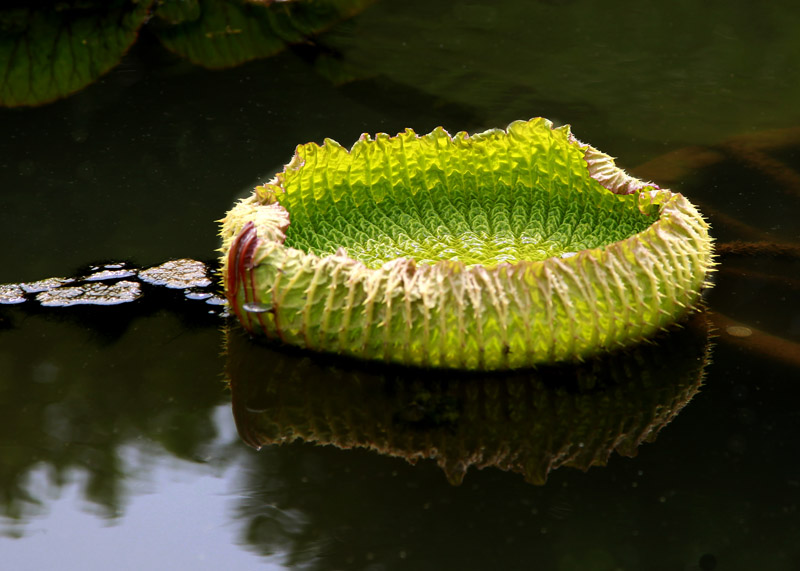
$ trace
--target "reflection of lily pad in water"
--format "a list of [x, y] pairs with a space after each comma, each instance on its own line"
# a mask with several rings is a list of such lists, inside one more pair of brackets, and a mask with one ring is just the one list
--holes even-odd
[[654, 344], [642, 345], [631, 351], [601, 356], [576, 366], [545, 367], [530, 373], [488, 376], [398, 368], [368, 367], [353, 362], [294, 354], [254, 343], [238, 329], [228, 330], [228, 371], [237, 426], [243, 439], [252, 446], [259, 447], [298, 440], [346, 448], [366, 448], [415, 463], [418, 459], [433, 458], [453, 483], [460, 483], [469, 467], [493, 467], [520, 472], [531, 483], [544, 484], [549, 471], [563, 465], [583, 469], [606, 464], [612, 451], [632, 457], [641, 443], [654, 440], [657, 434], [697, 392], [708, 357], [708, 326], [704, 314], [696, 314], [685, 328], [660, 335]]
[[[346, 62], [368, 74], [379, 74], [396, 84], [413, 87], [451, 104], [465, 106], [491, 126], [532, 112], [595, 126], [606, 133], [616, 133], [617, 151], [632, 138], [631, 153], [644, 141], [651, 141], [656, 149], [666, 141], [715, 142], [732, 134], [795, 124], [800, 120], [800, 33], [800, 14], [793, 0], [766, 3], [756, 8], [732, 8], [687, 0], [652, 4], [640, 10], [619, 2], [599, 4], [590, 0], [550, 1], [440, 2], [409, 0], [402, 2], [382, 2], [358, 18], [350, 30], [325, 36], [326, 44], [341, 53]], [[396, 30], [403, 30], [403, 46], [398, 46]]]
[[107, 2], [60, 2], [46, 9], [33, 7], [28, 8], [0, 9], [0, 106], [35, 105], [45, 103], [73, 93], [87, 86], [115, 66], [137, 37], [138, 30], [147, 18], [152, 0], [133, 2], [125, 0], [114, 0]]
[[165, 14], [157, 13], [166, 21], [178, 24], [157, 27], [157, 34], [163, 45], [168, 49], [196, 64], [209, 68], [222, 68], [234, 66], [250, 60], [271, 56], [282, 50], [286, 45], [306, 41], [308, 37], [320, 32], [333, 24], [362, 10], [375, 0], [322, 0], [311, 2], [276, 2], [268, 5], [225, 0], [199, 0], [185, 3], [165, 2]]

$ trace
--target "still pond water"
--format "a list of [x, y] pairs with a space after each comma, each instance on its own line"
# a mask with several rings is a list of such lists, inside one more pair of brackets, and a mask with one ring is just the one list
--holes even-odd
[[[156, 290], [133, 304], [77, 310], [40, 308], [32, 302], [0, 308], [0, 568], [12, 570], [71, 569], [336, 569], [777, 570], [800, 569], [800, 262], [796, 251], [800, 240], [800, 8], [789, 2], [771, 4], [765, 11], [682, 2], [636, 11], [583, 1], [469, 3], [380, 0], [301, 44], [233, 68], [209, 71], [167, 51], [146, 23], [128, 54], [103, 78], [72, 96], [39, 107], [0, 110], [0, 284], [79, 275], [91, 264], [122, 262], [144, 268], [177, 258], [214, 260], [218, 220], [235, 200], [283, 166], [297, 144], [331, 137], [348, 146], [363, 132], [478, 131], [539, 115], [570, 125], [579, 138], [618, 158], [620, 166], [692, 198], [707, 213], [719, 245], [739, 240], [788, 244], [778, 252], [725, 252], [708, 297], [711, 338], [704, 318], [654, 347], [572, 371], [552, 369], [527, 378], [426, 377], [413, 371], [376, 369], [252, 345], [211, 306]], [[576, 465], [604, 459], [608, 447], [617, 447], [605, 467], [546, 469], [572, 459]]]

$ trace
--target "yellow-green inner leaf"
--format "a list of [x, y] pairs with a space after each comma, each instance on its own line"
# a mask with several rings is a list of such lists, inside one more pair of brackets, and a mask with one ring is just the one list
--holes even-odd
[[[566, 132], [529, 124], [511, 130], [517, 137], [498, 137], [496, 131], [452, 140], [441, 129], [421, 138], [409, 132], [392, 139], [379, 135], [376, 141], [362, 139], [348, 152], [330, 140], [322, 148], [312, 143], [297, 148], [299, 168], [288, 167], [283, 179], [285, 192], [277, 197], [292, 217], [285, 245], [322, 256], [344, 248], [348, 255], [374, 269], [395, 258], [406, 257], [428, 265], [444, 259], [488, 266], [525, 260], [535, 261], [614, 243], [646, 229], [654, 219], [640, 212], [636, 195], [615, 195], [590, 177], [581, 148], [568, 141]], [[533, 154], [524, 155], [533, 145], [539, 146]]]

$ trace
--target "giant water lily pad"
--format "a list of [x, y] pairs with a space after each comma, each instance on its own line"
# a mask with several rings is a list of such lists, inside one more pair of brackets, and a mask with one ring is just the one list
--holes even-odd
[[278, 2], [247, 2], [239, 0], [198, 0], [190, 2], [179, 2], [171, 0], [162, 5], [157, 13], [163, 21], [172, 25], [156, 26], [156, 33], [165, 48], [194, 63], [212, 69], [232, 67], [251, 60], [272, 56], [281, 51], [288, 45], [308, 41], [309, 37], [322, 31], [339, 21], [351, 17], [371, 4], [375, 0], [337, 0]]
[[628, 176], [606, 155], [574, 138], [568, 126], [556, 128], [546, 119], [534, 119], [472, 136], [462, 132], [452, 137], [440, 127], [424, 137], [409, 130], [396, 136], [364, 136], [348, 151], [332, 140], [298, 146], [294, 157], [281, 174], [233, 207], [222, 224], [226, 292], [231, 305], [245, 329], [306, 348], [410, 365], [471, 369], [510, 369], [581, 358], [638, 342], [678, 320], [696, 304], [713, 260], [707, 223], [685, 197]]

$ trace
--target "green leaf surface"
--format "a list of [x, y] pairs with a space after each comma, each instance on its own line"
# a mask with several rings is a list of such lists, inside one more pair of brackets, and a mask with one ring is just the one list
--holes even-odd
[[574, 138], [567, 126], [555, 129], [550, 121], [538, 118], [471, 136], [461, 132], [452, 137], [441, 128], [421, 137], [409, 130], [396, 136], [364, 136], [348, 151], [334, 141], [298, 146], [294, 158], [276, 178], [237, 204], [223, 222], [224, 270], [228, 300], [245, 328], [302, 347], [412, 365], [483, 370], [518, 368], [585, 357], [636, 343], [673, 323], [695, 306], [713, 261], [707, 223], [686, 198], [628, 176], [608, 156]]
[[167, 20], [180, 22], [176, 25], [163, 25], [155, 29], [159, 39], [167, 49], [196, 64], [213, 69], [232, 67], [251, 60], [272, 56], [290, 44], [302, 42], [332, 25], [361, 11], [375, 0], [324, 0], [297, 2], [253, 3], [234, 0], [199, 0], [195, 2], [185, 3], [178, 0], [166, 0], [156, 14], [164, 10]]
[[280, 354], [277, 347], [255, 343], [238, 328], [227, 329], [227, 369], [237, 427], [244, 441], [256, 448], [297, 440], [342, 448], [365, 448], [384, 455], [400, 457], [414, 463], [421, 458], [433, 458], [454, 485], [460, 483], [469, 467], [491, 467], [519, 472], [531, 483], [544, 484], [549, 472], [562, 465], [586, 470], [592, 466], [605, 465], [613, 451], [634, 457], [640, 444], [651, 441], [698, 390], [709, 355], [709, 327], [705, 314], [694, 315], [688, 327], [660, 335], [651, 343], [611, 355], [602, 355], [575, 366], [544, 367], [534, 372], [491, 375], [381, 367], [363, 367], [346, 360], [310, 358], [301, 354]]
[[71, 94], [90, 84], [117, 64], [136, 38], [138, 29], [146, 21], [152, 0], [114, 0], [109, 2], [61, 2], [49, 9], [20, 7], [0, 10], [0, 105], [8, 107], [43, 104]]
[[313, 143], [297, 148], [297, 160], [304, 168], [288, 168], [282, 182], [286, 192], [277, 197], [292, 215], [285, 245], [320, 255], [330, 255], [340, 249], [374, 269], [395, 258], [405, 257], [427, 264], [448, 260], [493, 267], [500, 263], [539, 260], [610, 244], [643, 230], [654, 221], [639, 212], [637, 196], [610, 193], [589, 175], [582, 149], [568, 141], [568, 130], [552, 130], [544, 122], [511, 125], [508, 136], [499, 129], [471, 137], [459, 133], [453, 140], [442, 128], [420, 138], [410, 130], [392, 139], [384, 134], [358, 141], [349, 152], [331, 140], [320, 147]]

